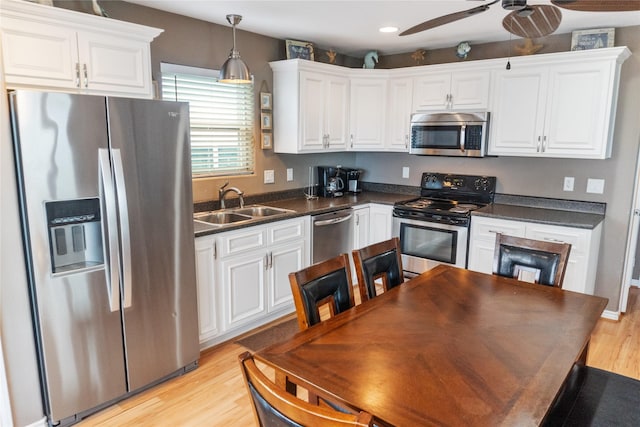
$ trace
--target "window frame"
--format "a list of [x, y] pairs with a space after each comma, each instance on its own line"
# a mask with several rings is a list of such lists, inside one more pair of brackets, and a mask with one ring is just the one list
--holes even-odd
[[[256, 165], [255, 118], [255, 98], [254, 85], [218, 83], [219, 70], [209, 69], [161, 62], [161, 72], [159, 96], [164, 100], [189, 102], [190, 118], [190, 133], [192, 178], [218, 177], [254, 174]], [[194, 89], [191, 95], [180, 96], [181, 87], [178, 83], [177, 76], [183, 76], [182, 87], [183, 93], [189, 89]], [[222, 101], [216, 105], [206, 105], [215, 102], [207, 99], [208, 95], [219, 96]], [[171, 80], [175, 84], [166, 86]], [[210, 88], [211, 93], [204, 92]]]

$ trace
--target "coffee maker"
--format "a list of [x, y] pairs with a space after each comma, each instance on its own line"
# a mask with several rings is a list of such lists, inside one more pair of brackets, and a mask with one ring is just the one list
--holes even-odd
[[356, 194], [362, 192], [362, 183], [361, 178], [363, 171], [359, 169], [346, 169], [347, 185], [346, 190], [350, 193]]
[[330, 166], [317, 166], [318, 178], [318, 196], [323, 197], [342, 197], [346, 189], [347, 181], [346, 170], [339, 166], [334, 167]]

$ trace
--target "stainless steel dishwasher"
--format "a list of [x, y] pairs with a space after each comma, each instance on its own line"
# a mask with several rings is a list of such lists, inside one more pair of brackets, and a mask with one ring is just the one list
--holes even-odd
[[329, 259], [343, 253], [350, 253], [352, 246], [353, 222], [353, 215], [351, 207], [323, 214], [312, 216], [312, 262], [315, 263]]

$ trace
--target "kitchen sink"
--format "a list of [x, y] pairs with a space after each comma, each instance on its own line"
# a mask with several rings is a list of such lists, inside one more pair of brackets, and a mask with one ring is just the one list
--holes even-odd
[[296, 211], [286, 209], [260, 205], [253, 205], [241, 208], [227, 209], [194, 214], [194, 221], [204, 223], [217, 227], [222, 227], [228, 225], [246, 222], [257, 219], [290, 213], [294, 213]]
[[294, 211], [286, 209], [272, 207], [259, 205], [254, 205], [248, 207], [233, 209], [233, 212], [238, 214], [247, 215], [254, 217], [263, 217], [277, 215], [294, 212]]
[[231, 224], [251, 220], [252, 218], [251, 216], [237, 213], [233, 212], [209, 212], [205, 214], [195, 214], [194, 219], [198, 221], [206, 222], [210, 224], [218, 225], [222, 225]]

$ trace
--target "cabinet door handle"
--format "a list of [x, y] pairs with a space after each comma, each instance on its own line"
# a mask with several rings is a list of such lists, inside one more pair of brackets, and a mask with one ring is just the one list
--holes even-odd
[[271, 251], [269, 254], [269, 268], [273, 268], [273, 254]]
[[538, 136], [537, 140], [538, 142], [536, 151], [539, 152], [540, 152], [541, 146], [541, 136]]
[[79, 88], [80, 86], [80, 64], [78, 63], [76, 63], [75, 69], [76, 71], [76, 75], [75, 86]]
[[84, 65], [83, 63], [83, 67], [84, 83], [84, 87], [87, 88], [88, 86], [88, 72], [86, 62]]
[[409, 147], [409, 135], [405, 134], [405, 149], [408, 149]]
[[350, 137], [350, 147], [353, 148], [353, 134], [351, 134]]
[[545, 152], [546, 150], [546, 142], [547, 138], [546, 135], [544, 135], [542, 141], [542, 152]]
[[216, 242], [214, 242], [213, 249], [213, 260], [216, 260], [217, 258], [217, 246]]
[[264, 257], [264, 269], [265, 271], [269, 269], [269, 255], [267, 252]]

